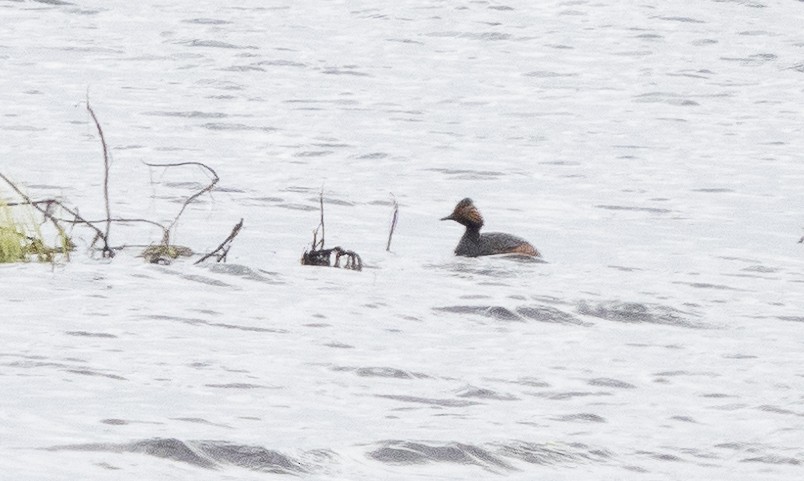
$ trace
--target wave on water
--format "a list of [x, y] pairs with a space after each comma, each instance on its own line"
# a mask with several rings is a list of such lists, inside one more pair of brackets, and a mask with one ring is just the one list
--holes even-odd
[[[385, 440], [370, 444], [365, 454], [367, 458], [386, 465], [399, 467], [444, 464], [473, 466], [492, 473], [501, 474], [527, 470], [527, 465], [578, 467], [585, 465], [609, 466], [635, 472], [650, 472], [644, 467], [622, 463], [613, 451], [577, 442], [534, 442], [515, 440], [477, 444], [452, 441]], [[241, 468], [256, 472], [302, 476], [330, 471], [340, 457], [330, 449], [309, 450], [293, 456], [259, 446], [237, 444], [225, 441], [184, 441], [174, 438], [152, 438], [125, 443], [92, 443], [55, 446], [44, 449], [50, 451], [105, 452], [119, 454], [141, 454], [211, 470], [225, 469], [229, 467]], [[676, 463], [704, 459], [710, 461], [737, 455], [741, 463], [757, 463], [792, 466], [800, 466], [804, 461], [789, 449], [755, 443], [728, 442], [715, 445], [705, 451], [668, 447], [662, 452], [642, 450], [636, 452], [641, 458]], [[598, 423], [603, 421], [589, 414], [582, 414], [566, 420]], [[125, 423], [118, 420], [109, 420], [111, 424]]]
[[562, 324], [585, 325], [592, 325], [580, 319], [573, 315], [555, 308], [547, 306], [522, 306], [512, 309], [501, 306], [479, 305], [474, 306], [470, 305], [456, 305], [450, 306], [433, 307], [433, 311], [477, 315], [493, 319], [505, 321], [514, 321], [525, 322], [530, 320], [533, 321]]
[[492, 443], [479, 446], [456, 442], [439, 443], [390, 440], [379, 443], [378, 447], [367, 454], [370, 458], [387, 464], [404, 465], [434, 463], [449, 463], [479, 466], [493, 472], [518, 470], [514, 462], [543, 465], [572, 464], [608, 461], [613, 455], [605, 449], [596, 449], [581, 443], [566, 444], [562, 443], [537, 443], [521, 441], [511, 441], [504, 443]]
[[[51, 451], [87, 451], [121, 453], [137, 453], [189, 464], [206, 469], [217, 469], [223, 465], [230, 465], [260, 472], [283, 474], [301, 474], [309, 472], [312, 468], [309, 462], [258, 446], [242, 445], [217, 441], [202, 441], [186, 442], [173, 438], [155, 438], [119, 444], [109, 443], [96, 443], [59, 446], [46, 448]], [[321, 451], [312, 452], [310, 457], [318, 457]]]
[[353, 372], [360, 377], [376, 377], [385, 378], [408, 379], [428, 379], [432, 377], [423, 373], [410, 371], [389, 367], [339, 367], [341, 366], [332, 368], [333, 371], [340, 371]]
[[656, 304], [645, 304], [633, 302], [609, 301], [592, 304], [582, 301], [578, 307], [578, 313], [584, 315], [616, 322], [660, 324], [688, 328], [704, 328], [704, 324], [691, 318], [698, 317], [691, 313], [681, 311], [672, 307]]
[[667, 306], [656, 304], [645, 304], [634, 302], [612, 301], [606, 301], [595, 303], [582, 301], [577, 304], [576, 315], [553, 307], [540, 305], [527, 305], [511, 308], [494, 305], [457, 305], [433, 307], [434, 311], [439, 312], [474, 315], [502, 321], [517, 321], [521, 322], [532, 321], [569, 325], [590, 326], [595, 324], [583, 319], [579, 316], [618, 322], [659, 324], [690, 328], [705, 328], [704, 324], [697, 320], [697, 315]]
[[458, 443], [450, 443], [442, 444], [392, 440], [383, 442], [380, 446], [367, 454], [372, 459], [383, 463], [402, 465], [433, 463], [449, 463], [480, 466], [490, 471], [507, 470], [514, 470], [512, 466], [501, 457], [484, 448], [468, 444]]
[[[373, 444], [366, 456], [375, 461], [390, 465], [418, 465], [443, 463], [476, 466], [488, 471], [499, 473], [520, 470], [514, 463], [518, 462], [543, 465], [572, 464], [608, 461], [613, 455], [604, 449], [596, 449], [580, 443], [534, 443], [515, 440], [503, 443], [491, 443], [479, 445], [457, 442], [443, 442], [388, 440]], [[309, 474], [323, 469], [325, 464], [332, 464], [338, 456], [330, 450], [309, 450], [296, 457], [259, 446], [244, 445], [221, 441], [184, 441], [174, 438], [153, 438], [126, 443], [89, 443], [48, 447], [47, 451], [74, 451], [142, 454], [213, 470], [230, 466], [266, 473], [300, 475]]]

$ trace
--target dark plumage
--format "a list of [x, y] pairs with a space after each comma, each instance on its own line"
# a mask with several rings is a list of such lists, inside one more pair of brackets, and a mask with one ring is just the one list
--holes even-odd
[[503, 233], [487, 233], [481, 234], [480, 230], [485, 222], [470, 198], [465, 198], [457, 204], [452, 214], [440, 220], [453, 220], [465, 226], [466, 230], [455, 250], [455, 255], [473, 257], [498, 254], [514, 253], [532, 256], [541, 257], [540, 253], [527, 241], [519, 237]]

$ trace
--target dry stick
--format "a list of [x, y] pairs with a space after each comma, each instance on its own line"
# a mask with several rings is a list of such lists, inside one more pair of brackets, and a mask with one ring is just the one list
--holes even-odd
[[232, 242], [243, 226], [243, 218], [241, 218], [238, 224], [235, 225], [229, 235], [218, 247], [195, 262], [194, 265], [198, 264], [213, 256], [218, 255], [218, 262], [225, 260]]
[[[185, 162], [165, 164], [155, 164], [146, 162], [145, 165], [152, 167], [176, 167], [190, 165], [194, 165], [202, 167], [212, 174], [213, 178], [209, 185], [187, 198], [180, 210], [173, 220], [167, 228], [168, 233], [173, 228], [182, 214], [190, 203], [205, 193], [210, 192], [219, 181], [219, 177], [213, 169], [205, 164], [200, 162]], [[168, 244], [167, 239], [164, 239], [164, 245]]]
[[391, 193], [393, 202], [394, 209], [391, 223], [390, 230], [387, 243], [386, 251], [389, 253], [393, 234], [398, 220], [398, 207], [399, 209], [398, 203], [393, 195]]
[[[86, 220], [80, 217], [77, 217], [77, 221], [72, 221], [60, 219], [62, 222], [75, 223], [81, 223], [89, 225], [106, 222], [117, 223], [146, 223], [160, 228], [163, 233], [163, 240], [169, 237], [167, 228], [163, 225], [157, 222], [146, 219], [138, 218], [113, 218], [101, 220]], [[68, 209], [64, 209], [73, 215], [76, 215]]]
[[104, 196], [106, 215], [106, 226], [105, 233], [103, 237], [105, 244], [103, 251], [103, 256], [113, 257], [114, 253], [108, 248], [108, 240], [110, 229], [111, 221], [109, 194], [109, 175], [110, 165], [108, 152], [108, 148], [103, 131], [95, 113], [90, 105], [88, 93], [87, 94], [87, 109], [91, 116], [94, 122], [102, 143], [104, 162]]
[[[323, 249], [325, 244], [325, 234], [324, 213], [323, 190], [323, 188], [321, 189], [319, 198], [320, 204], [320, 216], [321, 238], [320, 242], [321, 246], [321, 249]], [[315, 243], [313, 247], [315, 250]]]
[[[316, 228], [313, 231], [312, 251], [320, 250], [324, 250], [324, 235], [325, 231], [324, 224], [324, 218], [323, 195], [323, 190], [322, 190], [319, 197], [320, 205], [320, 221]], [[318, 241], [318, 237], [319, 229], [321, 232], [321, 239], [322, 240]]]

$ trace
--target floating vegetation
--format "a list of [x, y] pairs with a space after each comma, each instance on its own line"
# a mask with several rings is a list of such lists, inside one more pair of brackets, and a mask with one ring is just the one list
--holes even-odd
[[46, 242], [40, 226], [35, 222], [32, 209], [29, 205], [24, 215], [27, 219], [21, 221], [15, 211], [24, 210], [0, 200], [0, 263], [25, 262], [34, 261], [51, 263], [62, 257], [67, 259], [70, 251], [74, 248], [73, 244], [62, 230], [58, 230], [56, 246], [49, 246]]
[[189, 247], [176, 245], [157, 244], [146, 247], [140, 255], [150, 263], [167, 265], [168, 264], [179, 257], [191, 257], [194, 253]]

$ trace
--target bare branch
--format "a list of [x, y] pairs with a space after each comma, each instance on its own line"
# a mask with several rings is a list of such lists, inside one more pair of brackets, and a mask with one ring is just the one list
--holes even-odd
[[104, 251], [104, 257], [109, 253], [109, 257], [113, 257], [113, 252], [108, 249], [108, 239], [110, 231], [111, 221], [109, 194], [109, 176], [110, 164], [108, 152], [108, 148], [103, 131], [96, 115], [89, 102], [89, 96], [87, 92], [86, 105], [87, 109], [93, 120], [101, 140], [103, 150], [104, 164], [104, 182], [103, 187], [106, 216], [106, 228], [103, 238], [106, 245]]
[[[99, 220], [87, 220], [79, 217], [72, 221], [71, 220], [59, 219], [60, 221], [73, 224], [83, 224], [91, 226], [95, 224], [107, 222], [124, 224], [127, 223], [144, 223], [158, 227], [162, 230], [163, 238], [163, 243], [167, 244], [169, 237], [169, 232], [165, 226], [157, 222], [146, 219], [138, 218], [115, 218]], [[69, 209], [64, 208], [73, 215], [77, 215], [67, 210]]]
[[186, 199], [180, 210], [173, 220], [167, 228], [168, 232], [172, 229], [189, 204], [202, 195], [212, 190], [219, 180], [219, 177], [214, 169], [203, 163], [199, 162], [185, 162], [165, 164], [144, 163], [144, 164], [150, 167], [175, 167], [191, 165], [199, 166], [209, 172], [213, 177], [210, 184]]
[[198, 264], [213, 256], [217, 256], [217, 262], [225, 261], [234, 238], [238, 235], [243, 226], [243, 219], [241, 218], [238, 224], [235, 225], [227, 238], [215, 249], [202, 257], [193, 264]]

